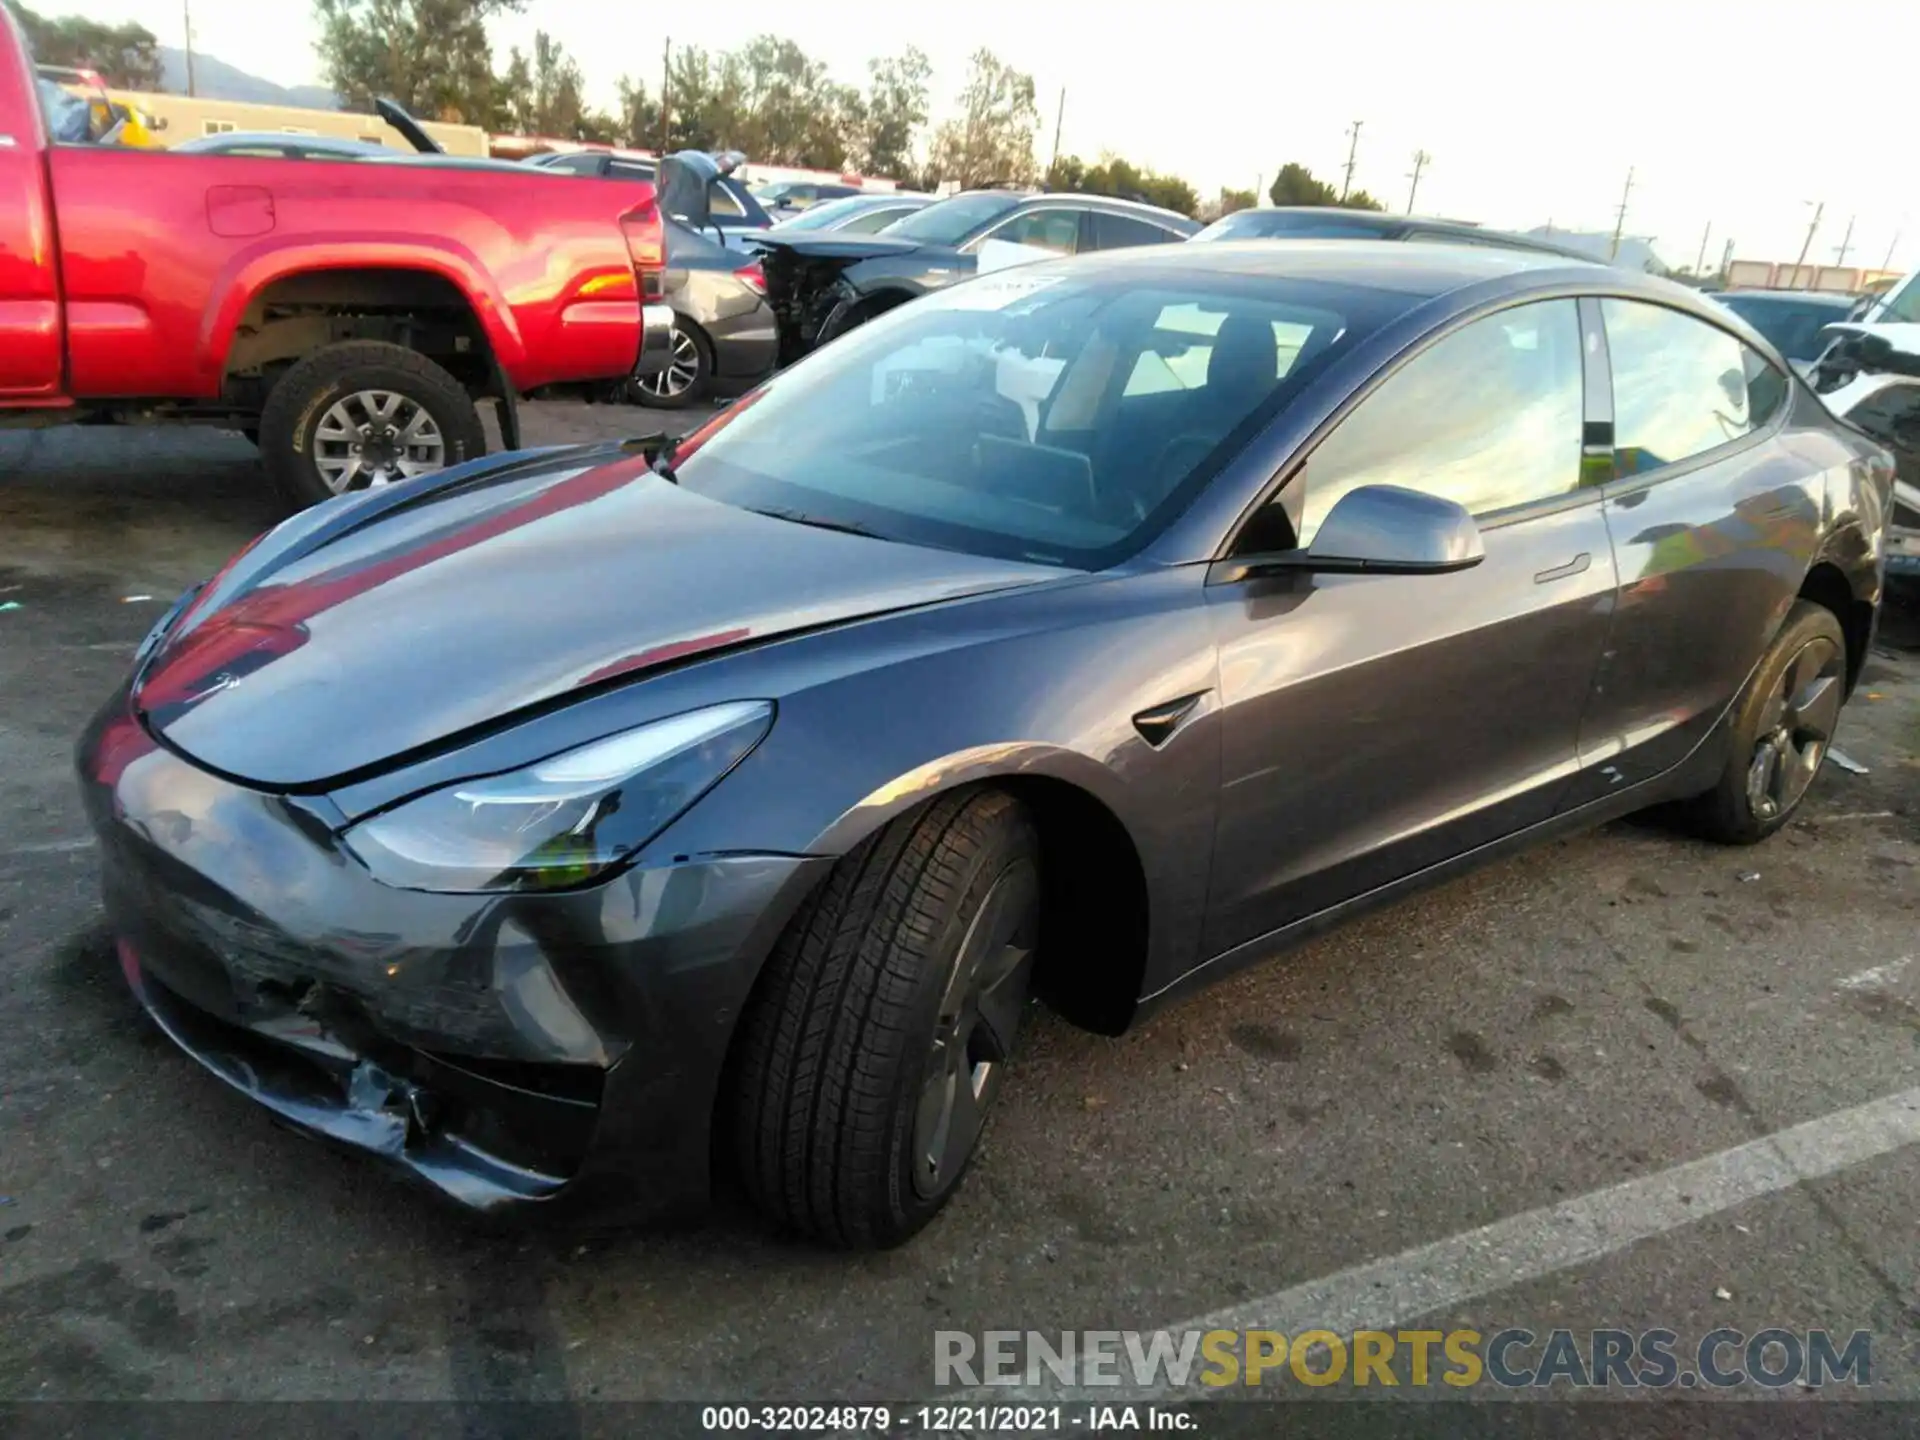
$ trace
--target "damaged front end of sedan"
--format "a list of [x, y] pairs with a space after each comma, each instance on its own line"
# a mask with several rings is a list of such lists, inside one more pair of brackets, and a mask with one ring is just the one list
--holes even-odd
[[1887, 525], [1886, 570], [1889, 579], [1920, 586], [1920, 324], [1837, 323], [1826, 328], [1832, 341], [1813, 367], [1811, 383], [1833, 413], [1893, 452], [1896, 468]]

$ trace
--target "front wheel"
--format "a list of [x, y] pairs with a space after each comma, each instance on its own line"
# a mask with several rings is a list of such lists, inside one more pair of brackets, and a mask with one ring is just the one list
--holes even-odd
[[973, 1157], [1027, 1009], [1038, 930], [1040, 886], [1037, 835], [1022, 805], [1002, 791], [972, 790], [944, 796], [890, 823], [846, 857], [796, 916], [772, 955], [737, 1035], [730, 1115], [734, 1153], [745, 1185], [761, 1208], [777, 1221], [810, 1237], [855, 1249], [898, 1245], [922, 1228], [950, 1200]]
[[1731, 844], [1754, 844], [1783, 827], [1802, 801], [1826, 757], [1843, 702], [1846, 679], [1846, 643], [1839, 621], [1828, 608], [1800, 599], [1762, 659], [1732, 715], [1729, 758], [1718, 785], [1686, 804], [1682, 816], [1704, 837]]
[[356, 490], [383, 486], [485, 455], [486, 439], [477, 409], [460, 382], [430, 358], [401, 346], [376, 341], [352, 341], [323, 347], [291, 367], [273, 388], [260, 417], [259, 442], [268, 471], [289, 499], [302, 506]]

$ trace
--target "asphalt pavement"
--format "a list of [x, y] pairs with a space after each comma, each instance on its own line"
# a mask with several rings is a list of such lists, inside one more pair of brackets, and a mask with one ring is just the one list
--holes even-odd
[[[301, 1141], [201, 1072], [141, 1021], [103, 936], [93, 855], [70, 774], [71, 743], [164, 603], [279, 516], [248, 444], [208, 431], [0, 431], [0, 1398], [584, 1400], [618, 1398], [896, 1399], [932, 1391], [934, 1331], [1148, 1329], [1204, 1317], [1230, 1328], [1337, 1313], [1386, 1327], [1790, 1331], [1872, 1332], [1874, 1395], [1920, 1397], [1920, 797], [1920, 652], [1881, 646], [1838, 738], [1865, 775], [1828, 766], [1792, 827], [1755, 850], [1716, 849], [1635, 821], [1539, 849], [1357, 922], [1110, 1041], [1039, 1016], [970, 1180], [947, 1214], [906, 1249], [854, 1258], [784, 1242], [728, 1196], [703, 1225], [609, 1236], [489, 1232], [362, 1160]], [[530, 441], [642, 433], [662, 417], [615, 407], [530, 406]]]

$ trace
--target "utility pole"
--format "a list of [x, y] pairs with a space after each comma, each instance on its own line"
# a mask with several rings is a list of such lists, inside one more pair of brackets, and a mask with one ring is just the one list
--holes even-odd
[[1901, 231], [1896, 233], [1890, 245], [1882, 269], [1890, 269], [1893, 256], [1902, 237]]
[[1634, 182], [1634, 170], [1630, 166], [1622, 193], [1622, 198], [1616, 212], [1616, 225], [1611, 242], [1609, 260], [1615, 260], [1617, 256], [1624, 228], [1624, 222], [1628, 209], [1628, 201]]
[[667, 155], [670, 143], [670, 63], [671, 41], [668, 37], [663, 43], [663, 58], [660, 133], [660, 143], [657, 154], [661, 159]]
[[1417, 149], [1413, 157], [1413, 169], [1410, 176], [1410, 188], [1407, 209], [1408, 214], [1413, 214], [1418, 185], [1423, 171], [1432, 158], [1424, 149]]
[[[1815, 206], [1815, 212], [1795, 267], [1795, 279], [1799, 279], [1799, 273], [1803, 269], [1815, 235], [1821, 222], [1824, 211], [1824, 202], [1817, 202]], [[1801, 288], [1813, 288], [1809, 285]]]
[[1704, 277], [1704, 260], [1711, 231], [1711, 222], [1709, 221], [1704, 228], [1698, 256], [1694, 270], [1695, 277]]
[[1358, 141], [1363, 122], [1355, 119], [1349, 131], [1350, 141], [1349, 155], [1346, 163], [1340, 202], [1345, 204], [1351, 189], [1351, 183], [1356, 163]]
[[1059, 158], [1064, 118], [1064, 109], [1066, 97], [1066, 90], [1064, 85], [1061, 90], [1058, 104], [1052, 154], [1047, 172], [1050, 176]]
[[193, 30], [191, 16], [191, 0], [183, 0], [183, 20], [185, 36], [185, 52], [186, 91], [189, 98], [196, 95], [193, 42]]
[[1836, 250], [1836, 265], [1841, 267], [1845, 266], [1847, 256], [1851, 249], [1851, 236], [1853, 232], [1856, 217], [1850, 216], [1845, 234], [1842, 242]]
[[1725, 244], [1719, 274], [1722, 279], [1729, 273], [1735, 247], [1735, 241], [1730, 237]]

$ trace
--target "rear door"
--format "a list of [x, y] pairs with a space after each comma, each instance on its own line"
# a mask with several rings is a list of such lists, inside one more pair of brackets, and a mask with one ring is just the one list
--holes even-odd
[[1823, 477], [1778, 439], [1791, 392], [1788, 379], [1730, 332], [1691, 314], [1645, 301], [1609, 298], [1595, 303], [1603, 319], [1611, 378], [1611, 438], [1615, 476], [1605, 487], [1605, 509], [1621, 583], [1614, 627], [1582, 737], [1583, 789], [1571, 802], [1660, 774], [1686, 758], [1732, 702], [1792, 603], [1817, 547], [1825, 502]]
[[[1212, 589], [1224, 727], [1223, 778], [1206, 943], [1214, 955], [1551, 816], [1576, 767], [1578, 729], [1606, 637], [1615, 579], [1599, 489], [1582, 485], [1587, 340], [1573, 299], [1528, 303], [1469, 322], [1398, 365], [1307, 455], [1282, 494], [1298, 523], [1289, 539], [1306, 545], [1340, 496], [1364, 484], [1399, 485], [1457, 500], [1479, 518], [1486, 559], [1464, 572], [1427, 576], [1327, 574], [1244, 580]], [[1289, 528], [1291, 521], [1257, 516], [1252, 524]]]

